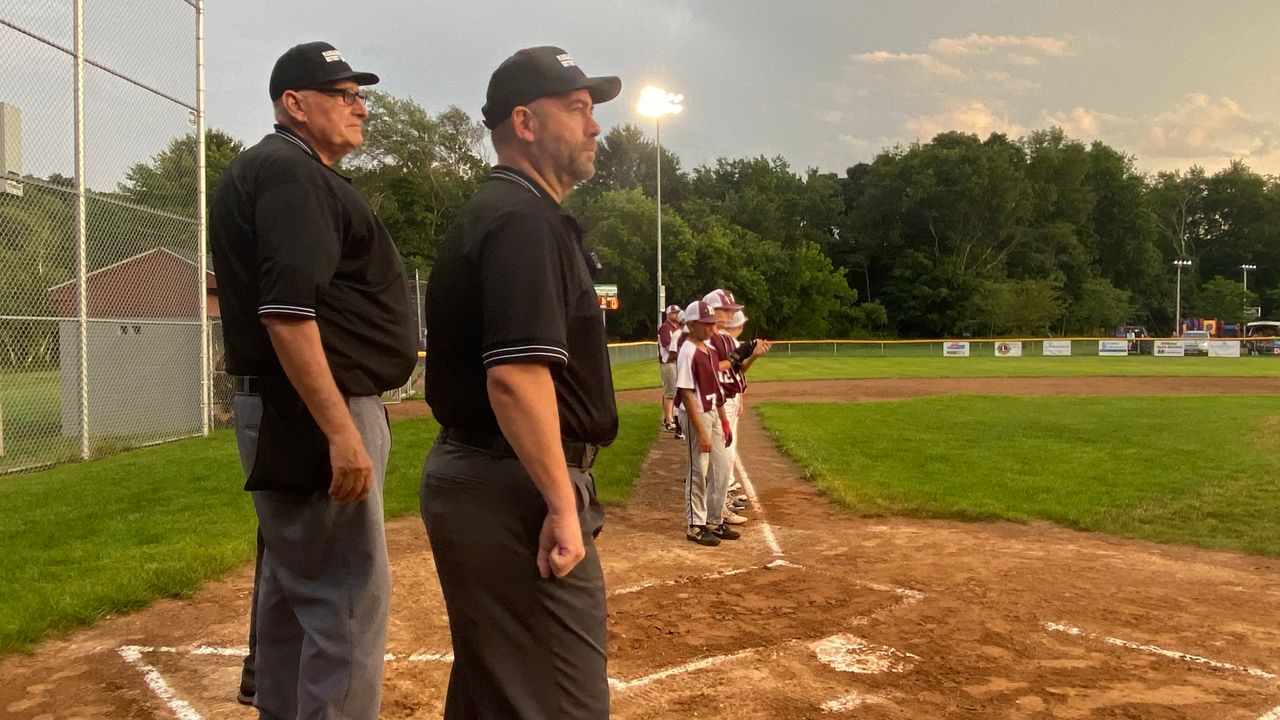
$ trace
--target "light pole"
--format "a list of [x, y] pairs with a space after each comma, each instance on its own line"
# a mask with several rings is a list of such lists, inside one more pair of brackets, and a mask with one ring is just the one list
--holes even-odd
[[1248, 272], [1257, 269], [1256, 265], [1250, 264], [1243, 264], [1239, 267], [1242, 269], [1243, 279], [1243, 288], [1245, 293], [1247, 294], [1248, 290], [1247, 282]]
[[1175, 330], [1174, 337], [1181, 336], [1182, 332], [1181, 327], [1181, 279], [1182, 269], [1191, 265], [1192, 261], [1188, 259], [1180, 259], [1173, 261], [1173, 265], [1177, 267], [1176, 297], [1175, 302]]
[[663, 115], [676, 115], [682, 111], [683, 95], [669, 93], [662, 89], [654, 86], [646, 86], [641, 92], [636, 110], [642, 115], [654, 118], [655, 124], [657, 175], [656, 189], [657, 229], [656, 273], [658, 320], [660, 324], [665, 317], [665, 288], [662, 282], [662, 233], [661, 210], [661, 168], [662, 156], [660, 140], [660, 120]]

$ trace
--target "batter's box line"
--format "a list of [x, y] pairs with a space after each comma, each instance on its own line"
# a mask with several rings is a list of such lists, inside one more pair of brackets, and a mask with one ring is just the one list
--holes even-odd
[[[1100, 635], [1063, 623], [1046, 622], [1041, 625], [1045, 630], [1101, 642], [1115, 646], [1163, 657], [1222, 670], [1237, 672], [1267, 680], [1276, 681], [1277, 675], [1267, 671], [1214, 660], [1183, 652], [1164, 649], [1154, 645], [1139, 643], [1118, 638]], [[1263, 717], [1268, 720], [1280, 720], [1280, 707]]]

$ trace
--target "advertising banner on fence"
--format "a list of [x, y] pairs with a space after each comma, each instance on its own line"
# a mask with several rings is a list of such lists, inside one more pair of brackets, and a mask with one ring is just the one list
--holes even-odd
[[1240, 341], [1236, 340], [1213, 340], [1208, 343], [1208, 353], [1210, 357], [1240, 357]]
[[1128, 340], [1100, 340], [1098, 343], [1098, 354], [1101, 356], [1128, 356]]
[[1069, 340], [1047, 340], [1043, 342], [1042, 351], [1044, 356], [1057, 356], [1059, 357], [1072, 355], [1072, 342]]
[[944, 344], [944, 356], [949, 357], [970, 357], [970, 343], [966, 342], [948, 342]]
[[1161, 357], [1183, 357], [1185, 354], [1185, 346], [1182, 340], [1156, 340], [1154, 343], [1154, 355]]
[[1005, 342], [999, 342], [994, 345], [994, 355], [997, 357], [1022, 357], [1022, 342], [1018, 341], [1009, 341]]

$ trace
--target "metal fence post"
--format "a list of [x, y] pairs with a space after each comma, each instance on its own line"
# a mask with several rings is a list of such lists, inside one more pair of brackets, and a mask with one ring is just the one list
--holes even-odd
[[83, 0], [75, 0], [73, 13], [74, 71], [74, 177], [75, 199], [76, 284], [77, 294], [79, 347], [78, 352], [80, 431], [80, 457], [87, 460], [91, 454], [89, 434], [87, 332], [87, 261], [86, 238], [86, 196], [84, 170], [84, 58], [83, 35]]
[[212, 404], [210, 341], [210, 326], [208, 316], [208, 294], [207, 285], [208, 263], [206, 202], [206, 150], [204, 100], [204, 0], [197, 0], [195, 5], [196, 27], [196, 123], [195, 153], [198, 274], [197, 284], [200, 336], [200, 384], [201, 434], [207, 436], [210, 432]]

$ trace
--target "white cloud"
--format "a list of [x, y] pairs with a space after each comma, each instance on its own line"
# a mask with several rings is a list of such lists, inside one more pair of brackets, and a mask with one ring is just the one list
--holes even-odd
[[965, 72], [928, 54], [920, 53], [895, 53], [882, 50], [854, 55], [850, 58], [857, 62], [875, 65], [902, 65], [919, 69], [930, 75], [959, 79], [963, 79], [969, 77]]
[[969, 100], [955, 104], [940, 113], [908, 118], [904, 123], [904, 130], [923, 141], [928, 141], [941, 132], [954, 131], [973, 133], [983, 138], [994, 132], [1002, 133], [1015, 137], [1025, 134], [1027, 129], [1015, 121], [1011, 120], [1000, 103], [988, 104], [980, 100]]
[[1236, 101], [1228, 97], [1216, 97], [1201, 93], [1191, 93], [1181, 98], [1166, 110], [1139, 117], [1120, 116], [1078, 106], [1066, 112], [1053, 113], [1041, 111], [1040, 126], [1058, 125], [1069, 136], [1087, 140], [1099, 139], [1135, 156], [1139, 167], [1150, 170], [1184, 169], [1192, 165], [1201, 165], [1211, 170], [1224, 166], [1234, 159], [1242, 159], [1256, 171], [1272, 173], [1280, 171], [1280, 119], [1248, 112]]
[[1009, 90], [1019, 94], [1026, 94], [1040, 90], [1042, 86], [1037, 82], [1002, 71], [983, 71], [983, 78], [997, 85], [1002, 89]]
[[846, 118], [846, 113], [839, 110], [827, 110], [823, 111], [819, 110], [814, 112], [817, 117], [825, 123], [833, 125], [839, 124]]
[[939, 54], [961, 56], [998, 53], [1006, 53], [1029, 57], [1033, 54], [1055, 57], [1067, 56], [1072, 53], [1069, 40], [1061, 37], [992, 35], [972, 33], [963, 38], [936, 38], [930, 42], [929, 49]]
[[872, 142], [866, 138], [856, 137], [847, 133], [840, 133], [837, 138], [840, 145], [845, 149], [859, 155], [865, 155], [872, 147]]

